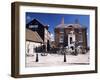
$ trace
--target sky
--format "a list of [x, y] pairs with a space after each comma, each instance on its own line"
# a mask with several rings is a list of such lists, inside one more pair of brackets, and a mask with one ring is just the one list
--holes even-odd
[[61, 23], [63, 17], [64, 19], [64, 23], [67, 24], [71, 24], [75, 23], [75, 22], [77, 19], [79, 24], [84, 26], [87, 27], [87, 33], [88, 47], [90, 45], [89, 40], [90, 42], [90, 22], [89, 24], [90, 20], [89, 21], [90, 17], [89, 15], [85, 15], [71, 14], [59, 14], [45, 13], [40, 13], [26, 12], [26, 24], [30, 22], [31, 20], [36, 19], [41, 23], [45, 25], [49, 25], [49, 30], [52, 34], [53, 36], [54, 34], [54, 28]]

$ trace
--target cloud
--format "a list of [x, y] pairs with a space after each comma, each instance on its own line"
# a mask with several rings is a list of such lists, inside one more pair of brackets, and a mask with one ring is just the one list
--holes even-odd
[[27, 20], [31, 20], [31, 17], [29, 16], [27, 16]]
[[51, 33], [51, 41], [54, 41], [54, 34]]
[[87, 35], [90, 35], [88, 33], [87, 31]]

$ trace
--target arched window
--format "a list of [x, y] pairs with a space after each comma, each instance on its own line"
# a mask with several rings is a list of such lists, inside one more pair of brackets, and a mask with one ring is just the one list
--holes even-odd
[[70, 44], [72, 44], [72, 37], [70, 37]]
[[64, 29], [62, 27], [60, 30], [60, 33], [64, 33]]
[[60, 37], [59, 42], [62, 43], [64, 42], [64, 34], [61, 34]]

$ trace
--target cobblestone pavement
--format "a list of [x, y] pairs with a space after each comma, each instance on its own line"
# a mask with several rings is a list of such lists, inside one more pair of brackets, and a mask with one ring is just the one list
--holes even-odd
[[41, 56], [39, 52], [38, 58], [38, 62], [36, 62], [36, 55], [32, 56], [27, 56], [26, 59], [26, 67], [40, 67], [44, 66], [42, 67], [49, 66], [53, 66], [60, 65], [58, 66], [72, 65], [88, 65], [89, 63], [89, 52], [85, 54], [78, 54], [77, 56], [71, 55], [66, 55], [66, 62], [64, 62], [64, 55], [53, 54], [49, 54], [46, 56]]

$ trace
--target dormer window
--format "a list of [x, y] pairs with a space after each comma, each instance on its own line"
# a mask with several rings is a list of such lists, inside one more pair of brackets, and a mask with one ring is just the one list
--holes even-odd
[[60, 33], [64, 33], [64, 29], [60, 29]]
[[30, 25], [29, 28], [38, 28], [38, 25]]
[[62, 43], [64, 42], [64, 35], [63, 34], [61, 35], [60, 36], [59, 42]]
[[70, 27], [74, 27], [71, 25], [67, 26]]
[[81, 31], [79, 29], [75, 29], [75, 32], [78, 33]]

